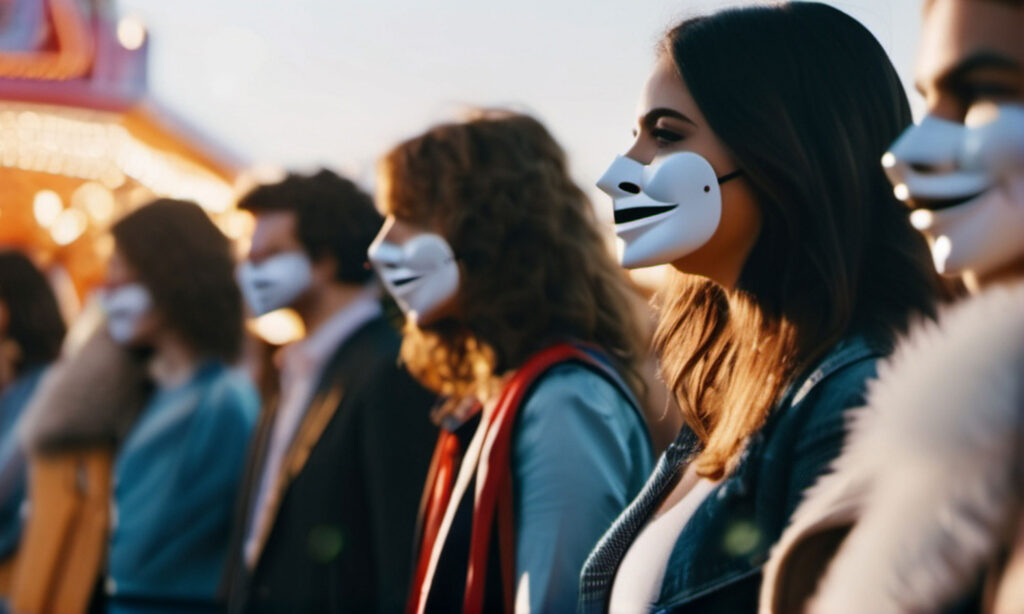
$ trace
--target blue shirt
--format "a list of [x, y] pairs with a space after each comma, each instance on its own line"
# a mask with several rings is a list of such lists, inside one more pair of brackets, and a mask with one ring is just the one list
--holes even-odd
[[519, 413], [513, 437], [512, 461], [516, 534], [517, 601], [528, 601], [531, 612], [575, 612], [579, 573], [588, 554], [600, 537], [642, 488], [653, 465], [653, 453], [644, 421], [619, 389], [602, 376], [581, 365], [572, 363], [555, 367], [541, 378]]
[[22, 526], [20, 510], [25, 499], [26, 491], [26, 465], [25, 456], [18, 438], [18, 423], [24, 409], [31, 399], [45, 371], [45, 367], [36, 367], [26, 371], [11, 383], [0, 397], [0, 559], [5, 559], [14, 553], [19, 543]]
[[120, 597], [137, 597], [178, 601], [211, 602], [215, 597], [227, 553], [235, 497], [244, 467], [249, 438], [258, 413], [259, 397], [248, 377], [216, 361], [203, 365], [186, 385], [157, 391], [148, 402], [118, 454], [114, 469], [113, 505], [108, 553], [108, 593]]

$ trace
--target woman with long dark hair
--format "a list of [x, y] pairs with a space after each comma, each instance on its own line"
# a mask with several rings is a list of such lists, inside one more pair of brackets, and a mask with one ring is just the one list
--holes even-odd
[[113, 340], [147, 360], [153, 389], [125, 441], [120, 445], [113, 469], [113, 517], [107, 552], [107, 591], [110, 614], [164, 612], [217, 612], [217, 590], [227, 553], [235, 494], [243, 471], [248, 439], [258, 411], [258, 397], [248, 377], [233, 367], [241, 348], [243, 331], [241, 295], [234, 281], [234, 262], [229, 241], [195, 203], [161, 199], [135, 211], [114, 224], [115, 251], [108, 268], [104, 307]]
[[401, 354], [411, 373], [450, 401], [436, 415], [443, 428], [427, 485], [416, 571], [408, 608], [410, 612], [574, 611], [578, 573], [591, 545], [638, 491], [651, 467], [651, 446], [636, 396], [642, 392], [639, 364], [643, 354], [641, 326], [626, 280], [607, 251], [586, 196], [570, 179], [564, 153], [545, 128], [531, 117], [503, 112], [485, 112], [468, 121], [437, 126], [395, 148], [382, 162], [382, 202], [388, 218], [370, 251], [371, 261], [408, 317]]
[[683, 407], [685, 427], [660, 461], [644, 490], [592, 551], [581, 578], [581, 602], [585, 611], [755, 612], [762, 565], [802, 495], [840, 451], [846, 410], [859, 405], [877, 360], [916, 316], [931, 316], [941, 289], [925, 244], [911, 226], [877, 162], [889, 144], [911, 121], [906, 96], [884, 50], [861, 24], [836, 9], [815, 2], [734, 9], [683, 21], [666, 35], [641, 100], [633, 147], [615, 162], [598, 184], [614, 199], [617, 232], [624, 242], [623, 265], [672, 264], [675, 278], [662, 293], [657, 341], [664, 377]]

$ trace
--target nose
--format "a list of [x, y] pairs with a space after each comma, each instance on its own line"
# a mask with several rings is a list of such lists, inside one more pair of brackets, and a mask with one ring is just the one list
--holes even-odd
[[961, 124], [930, 115], [923, 118], [919, 125], [909, 127], [892, 145], [889, 154], [883, 158], [883, 164], [887, 167], [898, 166], [901, 162], [907, 169], [922, 173], [946, 172], [951, 169], [962, 143], [965, 127]]
[[641, 179], [643, 171], [643, 165], [635, 160], [625, 156], [617, 156], [616, 158], [598, 181], [597, 187], [613, 198], [623, 198], [641, 193]]
[[254, 243], [251, 246], [246, 258], [249, 263], [256, 265], [260, 264], [267, 259], [268, 255], [265, 251]]
[[645, 133], [641, 133], [635, 140], [633, 144], [628, 151], [623, 155], [638, 162], [643, 165], [650, 164], [656, 156], [658, 150], [655, 141]]

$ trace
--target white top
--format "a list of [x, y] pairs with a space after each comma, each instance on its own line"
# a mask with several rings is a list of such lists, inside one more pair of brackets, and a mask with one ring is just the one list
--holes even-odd
[[281, 375], [281, 394], [265, 461], [244, 545], [245, 562], [250, 568], [254, 567], [258, 556], [259, 529], [267, 520], [266, 516], [269, 511], [268, 498], [278, 477], [284, 457], [313, 397], [322, 370], [337, 348], [362, 326], [383, 312], [377, 297], [376, 288], [371, 288], [338, 311], [304, 339], [289, 346], [283, 351]]
[[633, 542], [622, 561], [616, 574], [611, 593], [608, 610], [609, 614], [635, 614], [649, 611], [659, 596], [669, 558], [679, 536], [699, 506], [715, 487], [716, 483], [706, 479], [700, 479], [683, 498], [644, 527]]

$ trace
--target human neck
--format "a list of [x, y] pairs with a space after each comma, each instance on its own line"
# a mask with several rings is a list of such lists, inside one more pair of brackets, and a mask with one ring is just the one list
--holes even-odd
[[168, 388], [179, 386], [187, 382], [195, 371], [199, 358], [194, 349], [182, 340], [178, 335], [171, 332], [167, 332], [159, 336], [154, 346], [155, 351], [149, 365], [149, 370], [151, 375], [161, 387]]
[[361, 285], [338, 283], [333, 283], [311, 289], [304, 298], [295, 305], [294, 309], [303, 322], [307, 335], [311, 334], [336, 313], [352, 303], [366, 291], [366, 287]]
[[685, 274], [695, 275], [709, 279], [727, 290], [733, 290], [737, 286], [747, 254], [731, 253], [721, 257], [709, 258], [698, 252], [674, 261], [671, 265], [678, 271]]

